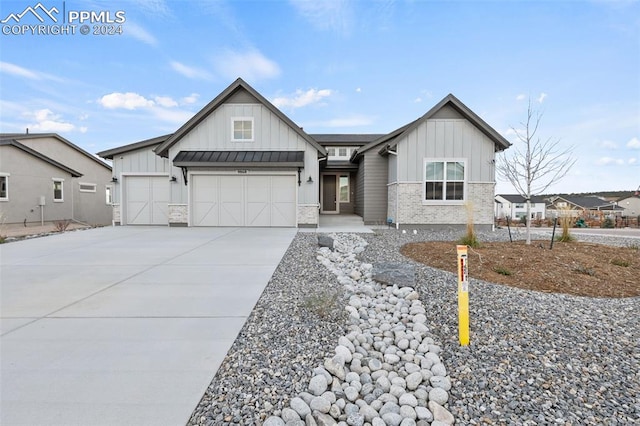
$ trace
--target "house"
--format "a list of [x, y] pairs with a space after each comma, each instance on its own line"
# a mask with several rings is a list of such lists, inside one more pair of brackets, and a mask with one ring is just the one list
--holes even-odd
[[[526, 198], [519, 194], [499, 194], [495, 196], [495, 217], [500, 219], [508, 217], [514, 219], [519, 219], [526, 216]], [[544, 198], [539, 196], [532, 196], [530, 202], [530, 219], [546, 219], [546, 202]]]
[[620, 216], [629, 218], [640, 217], [640, 191], [636, 191], [636, 192], [622, 197], [616, 202], [617, 206], [623, 209]]
[[507, 141], [451, 94], [418, 119], [388, 134], [308, 134], [242, 79], [238, 79], [174, 133], [126, 145], [98, 153], [102, 157], [113, 161], [114, 198], [113, 222], [120, 225], [159, 224], [174, 226], [267, 226], [318, 227], [320, 214], [357, 214], [368, 224], [391, 222], [397, 226], [460, 227], [467, 223], [467, 204], [472, 206], [476, 225], [490, 229], [493, 223], [493, 200], [495, 181], [495, 153], [509, 147]]
[[0, 134], [0, 208], [4, 223], [23, 223], [59, 220], [72, 220], [93, 225], [111, 223], [110, 189], [111, 167], [66, 139], [56, 134], [30, 134]]
[[609, 202], [601, 198], [593, 196], [580, 196], [563, 195], [550, 197], [550, 203], [547, 207], [548, 214], [560, 217], [565, 216], [594, 218], [598, 218], [603, 216], [620, 215], [623, 209], [617, 206], [615, 202]]

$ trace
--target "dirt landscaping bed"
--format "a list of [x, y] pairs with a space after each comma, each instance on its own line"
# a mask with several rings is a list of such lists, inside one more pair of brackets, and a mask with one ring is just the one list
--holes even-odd
[[[522, 241], [512, 242], [483, 242], [480, 248], [469, 250], [469, 277], [486, 281], [520, 288], [548, 293], [561, 293], [578, 296], [609, 298], [616, 298], [640, 296], [640, 250], [638, 246], [618, 247], [582, 242], [554, 243], [553, 251], [549, 249], [549, 241], [535, 241], [529, 246]], [[456, 243], [452, 242], [436, 241], [411, 243], [404, 245], [401, 249], [402, 254], [416, 261], [437, 268], [456, 273]]]

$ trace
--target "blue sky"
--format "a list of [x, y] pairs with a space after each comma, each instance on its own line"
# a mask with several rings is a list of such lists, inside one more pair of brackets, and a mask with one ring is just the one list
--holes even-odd
[[[548, 192], [573, 192], [636, 189], [640, 183], [640, 3], [636, 1], [569, 1], [565, 2], [479, 1], [171, 1], [159, 0], [119, 1], [41, 0], [46, 10], [71, 11], [108, 12], [112, 21], [117, 11], [123, 11], [122, 35], [80, 35], [78, 22], [75, 34], [61, 35], [4, 34], [15, 30], [16, 20], [8, 20], [0, 37], [0, 132], [57, 132], [92, 153], [172, 132], [240, 76], [309, 133], [386, 133], [417, 118], [451, 92], [512, 142], [513, 132], [525, 118], [528, 98], [544, 114], [539, 136], [558, 138], [562, 147], [573, 146], [577, 162], [567, 177], [550, 188]], [[38, 1], [1, 1], [0, 20], [36, 6]], [[498, 181], [497, 192], [514, 192], [508, 184]], [[27, 13], [18, 25], [40, 23]]]

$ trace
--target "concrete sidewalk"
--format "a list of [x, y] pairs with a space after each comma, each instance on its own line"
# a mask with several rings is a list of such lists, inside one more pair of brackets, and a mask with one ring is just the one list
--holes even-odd
[[185, 425], [296, 233], [296, 229], [184, 228], [153, 227], [107, 227], [16, 242], [0, 246], [1, 380], [0, 425]]

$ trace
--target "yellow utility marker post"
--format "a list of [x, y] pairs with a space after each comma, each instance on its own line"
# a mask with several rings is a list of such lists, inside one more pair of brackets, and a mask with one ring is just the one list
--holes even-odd
[[468, 248], [466, 245], [457, 245], [458, 279], [458, 303], [459, 325], [459, 340], [461, 345], [465, 346], [469, 345], [469, 307], [468, 284], [467, 252]]

